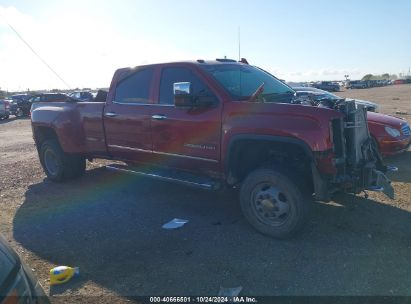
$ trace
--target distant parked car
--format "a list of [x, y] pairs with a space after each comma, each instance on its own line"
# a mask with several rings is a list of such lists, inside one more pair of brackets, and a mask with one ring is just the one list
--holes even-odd
[[406, 83], [406, 80], [404, 79], [396, 79], [398, 80], [394, 80], [393, 84], [395, 85], [404, 84]]
[[[297, 100], [302, 101], [307, 104], [313, 101], [317, 105], [321, 100], [325, 99], [338, 100], [342, 98], [332, 93], [322, 90], [316, 88], [308, 87], [293, 87], [297, 94]], [[366, 106], [367, 110], [373, 112], [378, 112], [379, 105], [375, 103], [370, 101], [356, 99], [352, 99], [357, 103], [355, 104], [360, 104]]]
[[9, 99], [14, 100], [29, 100], [32, 96], [33, 95], [25, 94], [17, 94], [15, 95], [11, 95], [9, 98]]
[[8, 119], [10, 114], [10, 105], [9, 101], [5, 100], [0, 100], [0, 118], [1, 120], [6, 119]]
[[83, 101], [93, 101], [94, 99], [93, 94], [91, 92], [87, 91], [78, 91], [70, 93], [69, 92], [68, 96], [75, 99]]
[[29, 116], [32, 103], [35, 102], [45, 102], [62, 101], [66, 101], [71, 98], [65, 94], [61, 93], [44, 93], [42, 94], [37, 94], [32, 96], [31, 95], [29, 99], [25, 99], [15, 98], [11, 105], [10, 113], [18, 117]]
[[340, 86], [337, 84], [332, 82], [326, 81], [321, 81], [323, 82], [314, 83], [313, 82], [312, 87], [323, 90], [328, 91], [336, 92], [340, 91]]
[[98, 90], [98, 91], [94, 97], [94, 102], [106, 102], [107, 97], [108, 93], [107, 91], [103, 90]]
[[10, 114], [14, 115], [17, 117], [29, 116], [29, 113], [31, 105], [30, 99], [25, 99], [15, 98], [11, 100], [10, 107]]
[[350, 81], [348, 84], [347, 88], [352, 89], [354, 88], [359, 89], [357, 88], [361, 89], [364, 89], [368, 87], [368, 86], [367, 82], [359, 80], [354, 80], [356, 81]]
[[71, 98], [67, 95], [62, 93], [44, 93], [42, 94], [38, 94], [33, 96], [30, 100], [31, 103], [36, 102], [62, 102], [66, 101]]
[[50, 303], [40, 284], [28, 266], [22, 261], [14, 250], [9, 246], [4, 238], [0, 236], [0, 302], [6, 304], [11, 303], [42, 304]]

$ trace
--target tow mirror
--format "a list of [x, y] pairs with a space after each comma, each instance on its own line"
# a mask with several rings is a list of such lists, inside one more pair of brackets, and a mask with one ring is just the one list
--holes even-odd
[[192, 83], [188, 82], [173, 83], [174, 99], [174, 103], [176, 107], [180, 107], [203, 108], [207, 108], [215, 106], [218, 102], [217, 98], [212, 94], [206, 90], [201, 90], [198, 94], [194, 95], [192, 92], [191, 84]]
[[174, 83], [173, 85], [174, 99], [174, 103], [176, 107], [183, 107], [192, 106], [193, 104], [193, 100], [191, 92], [191, 83], [189, 82], [180, 82], [178, 83]]

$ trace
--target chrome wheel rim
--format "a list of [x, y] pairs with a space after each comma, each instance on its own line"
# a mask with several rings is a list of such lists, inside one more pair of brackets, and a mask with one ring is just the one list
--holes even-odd
[[48, 150], [45, 151], [44, 156], [44, 160], [46, 168], [49, 173], [54, 176], [58, 174], [59, 167], [59, 163], [57, 155], [54, 152], [54, 151], [48, 149]]
[[258, 185], [257, 185], [252, 193], [252, 208], [255, 215], [259, 220], [265, 224], [273, 226], [279, 226], [285, 223], [288, 219], [290, 215], [290, 205], [289, 200], [283, 191], [277, 186], [270, 183], [263, 183]]

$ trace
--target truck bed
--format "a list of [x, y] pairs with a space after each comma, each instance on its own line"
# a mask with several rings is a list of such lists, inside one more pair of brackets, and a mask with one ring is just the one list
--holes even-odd
[[33, 128], [49, 127], [53, 126], [57, 136], [64, 151], [71, 153], [77, 153], [106, 156], [107, 150], [105, 139], [103, 121], [104, 102], [71, 102], [41, 102], [33, 103], [31, 116]]

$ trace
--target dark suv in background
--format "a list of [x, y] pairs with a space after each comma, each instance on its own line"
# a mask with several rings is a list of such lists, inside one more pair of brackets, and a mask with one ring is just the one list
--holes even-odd
[[30, 112], [31, 106], [33, 102], [64, 102], [71, 98], [65, 94], [61, 93], [41, 93], [43, 94], [29, 95], [14, 95], [10, 97], [12, 101], [10, 105], [10, 114], [14, 115], [18, 117], [30, 116]]
[[341, 90], [340, 89], [339, 85], [333, 82], [326, 81], [322, 81], [320, 82], [314, 83], [313, 82], [312, 87], [316, 87], [315, 88], [327, 91], [337, 92]]
[[367, 83], [365, 81], [357, 80], [353, 80], [355, 81], [350, 81], [348, 84], [347, 88], [350, 89], [364, 89], [368, 87]]
[[71, 98], [67, 95], [62, 93], [42, 93], [44, 94], [39, 94], [32, 96], [32, 98], [30, 100], [31, 103], [36, 102], [64, 102]]
[[31, 103], [30, 101], [31, 95], [24, 94], [21, 94], [17, 95], [13, 95], [8, 98], [11, 100], [10, 105], [10, 114], [14, 115], [18, 117], [28, 116], [30, 111]]
[[0, 99], [0, 119], [8, 119], [10, 114], [10, 102], [8, 100]]
[[70, 97], [81, 101], [93, 101], [94, 99], [93, 94], [91, 92], [85, 91], [75, 91], [77, 92], [73, 92], [67, 95]]

